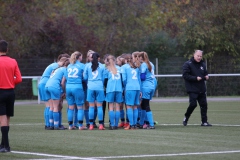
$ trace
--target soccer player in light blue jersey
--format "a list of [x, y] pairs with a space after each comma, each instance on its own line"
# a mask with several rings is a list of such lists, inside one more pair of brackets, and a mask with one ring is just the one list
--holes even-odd
[[[53, 128], [54, 126], [54, 130], [63, 130], [66, 128], [60, 128], [59, 125], [60, 118], [59, 109], [59, 105], [61, 98], [65, 95], [61, 95], [61, 90], [65, 91], [65, 83], [63, 80], [64, 73], [66, 72], [66, 67], [68, 66], [69, 62], [68, 58], [63, 57], [61, 60], [65, 60], [63, 66], [64, 67], [60, 67], [54, 70], [51, 75], [45, 86], [46, 90], [46, 97], [48, 100], [50, 106], [50, 110], [49, 117], [50, 127]], [[66, 92], [62, 93], [65, 94], [65, 93]]]
[[[151, 129], [155, 129], [154, 125], [153, 116], [152, 112], [150, 108], [150, 101], [152, 98], [154, 94], [156, 85], [154, 71], [154, 66], [149, 60], [148, 56], [146, 52], [140, 52], [141, 60], [142, 62], [140, 68], [141, 72], [140, 76], [141, 78], [141, 90], [142, 94], [141, 111], [140, 122], [140, 126], [139, 128]], [[149, 122], [149, 126], [145, 124], [144, 126], [145, 115], [146, 117], [147, 115], [147, 119]]]
[[[90, 125], [89, 120], [89, 104], [87, 100], [86, 101], [87, 95], [87, 81], [83, 81], [83, 87], [85, 96], [84, 109], [84, 116], [86, 121], [86, 125], [88, 129]], [[92, 54], [96, 52], [92, 50], [90, 50], [87, 52], [86, 63], [86, 64], [90, 63], [92, 60]], [[94, 113], [94, 120], [93, 122], [94, 128], [98, 128], [98, 127], [95, 122], [97, 115], [97, 106], [95, 102]]]
[[[112, 130], [114, 130], [118, 128], [118, 124], [120, 116], [120, 103], [124, 102], [123, 101], [122, 92], [123, 92], [122, 83], [120, 72], [120, 67], [116, 65], [115, 64], [115, 57], [111, 55], [109, 55], [106, 59], [106, 64], [107, 68], [105, 71], [105, 77], [107, 80], [106, 97], [105, 101], [109, 103], [109, 113], [110, 125], [109, 129]], [[114, 106], [115, 104], [115, 108], [114, 110]]]
[[50, 128], [49, 121], [49, 108], [50, 110], [49, 104], [46, 97], [46, 93], [45, 86], [48, 80], [49, 79], [52, 72], [52, 71], [61, 66], [62, 66], [64, 61], [60, 59], [63, 57], [69, 58], [68, 57], [70, 56], [67, 54], [60, 54], [58, 57], [58, 58], [57, 62], [55, 62], [49, 65], [44, 71], [39, 82], [38, 87], [39, 92], [40, 100], [45, 102], [44, 117], [45, 125], [45, 129], [50, 129], [49, 126]]
[[89, 130], [93, 130], [94, 126], [93, 127], [94, 115], [94, 110], [95, 100], [97, 103], [97, 108], [99, 124], [99, 130], [103, 130], [105, 129], [103, 125], [103, 115], [102, 102], [103, 102], [105, 98], [104, 93], [103, 83], [104, 79], [104, 72], [105, 68], [101, 65], [98, 63], [99, 54], [95, 52], [95, 53], [92, 54], [92, 62], [89, 63], [85, 65], [84, 73], [83, 74], [84, 80], [85, 80], [89, 81], [87, 83], [88, 90], [87, 88], [87, 100], [89, 103], [89, 119], [90, 125]]
[[[123, 96], [123, 101], [124, 102], [120, 103], [120, 119], [121, 121], [118, 127], [124, 127], [124, 128], [128, 126], [129, 126], [129, 121], [126, 114], [126, 123], [125, 120], [125, 111], [126, 107], [124, 99], [124, 93]], [[121, 54], [123, 55], [117, 57], [116, 64], [116, 65], [120, 67], [120, 71], [121, 69], [121, 67], [125, 64], [125, 60], [124, 55], [125, 57], [126, 53]], [[121, 76], [122, 78], [122, 75]], [[124, 88], [123, 89], [124, 91]]]
[[139, 105], [140, 101], [140, 87], [141, 83], [140, 76], [140, 71], [138, 67], [140, 66], [140, 62], [137, 56], [135, 51], [134, 53], [125, 55], [125, 58], [127, 62], [127, 64], [123, 65], [121, 69], [122, 77], [123, 84], [125, 89], [125, 102], [127, 106], [127, 113], [130, 125], [124, 129], [128, 130], [131, 129], [136, 129], [136, 126], [138, 114], [137, 106]]
[[70, 63], [67, 68], [66, 72], [64, 76], [65, 77], [67, 81], [66, 86], [66, 99], [68, 103], [69, 107], [67, 115], [68, 115], [69, 130], [72, 130], [73, 128], [73, 120], [75, 104], [77, 107], [77, 118], [78, 122], [79, 130], [83, 130], [87, 128], [83, 126], [83, 121], [84, 113], [83, 109], [84, 99], [84, 93], [82, 83], [83, 77], [83, 73], [85, 65], [82, 63], [81, 62], [82, 58], [82, 54], [79, 52], [77, 51], [73, 53], [70, 58]]

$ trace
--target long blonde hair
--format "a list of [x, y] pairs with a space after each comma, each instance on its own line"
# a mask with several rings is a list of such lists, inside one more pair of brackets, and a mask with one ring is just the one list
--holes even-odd
[[81, 55], [82, 57], [82, 55], [79, 51], [75, 51], [75, 52], [71, 54], [70, 61], [71, 64], [75, 64], [77, 60], [78, 60]]
[[96, 52], [92, 50], [89, 50], [87, 53], [86, 59], [86, 63], [90, 62], [89, 58], [92, 58], [92, 54]]
[[67, 67], [69, 63], [69, 58], [63, 57], [58, 61], [59, 66], [53, 70], [52, 70], [51, 74], [57, 69], [61, 67]]
[[145, 62], [147, 64], [148, 68], [148, 69], [151, 73], [152, 69], [152, 67], [149, 60], [148, 55], [146, 52], [142, 51], [142, 53], [141, 51], [139, 55], [142, 57], [143, 62]]
[[109, 71], [111, 71], [115, 76], [117, 73], [117, 69], [115, 65], [116, 64], [116, 60], [114, 56], [112, 55], [108, 55], [110, 56], [107, 56], [106, 60], [108, 63], [107, 67]]

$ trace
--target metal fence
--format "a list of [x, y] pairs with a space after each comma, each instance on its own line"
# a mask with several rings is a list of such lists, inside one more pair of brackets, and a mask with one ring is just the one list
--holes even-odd
[[[169, 96], [182, 96], [186, 95], [185, 91], [184, 82], [181, 77], [183, 76], [180, 74], [161, 74], [159, 75], [154, 75], [157, 77], [158, 81], [158, 88], [157, 88], [155, 96], [157, 97], [162, 96], [160, 97]], [[41, 77], [42, 76], [23, 76], [23, 84], [18, 85], [16, 88], [17, 95], [17, 99], [38, 99], [38, 103], [40, 103], [40, 100], [38, 92], [38, 84]], [[231, 87], [236, 89], [237, 91], [238, 92], [234, 93], [231, 94], [237, 95], [240, 91], [240, 74], [234, 74], [209, 74], [210, 80], [214, 78], [223, 79], [220, 77], [226, 77], [224, 78], [231, 77], [235, 77], [234, 80], [235, 84], [233, 85], [222, 86], [220, 85], [224, 82], [220, 82], [221, 84], [216, 84], [214, 87], [216, 86], [221, 89], [223, 94], [220, 96], [228, 96], [232, 95], [223, 88]], [[227, 80], [222, 80], [227, 84], [229, 84], [232, 83]], [[207, 82], [207, 86], [212, 86], [211, 81]], [[167, 91], [169, 91], [162, 95], [163, 91], [163, 90]], [[173, 78], [178, 78], [174, 81], [175, 80], [168, 80]], [[219, 92], [215, 88], [216, 92]], [[217, 94], [212, 94], [215, 95], [219, 95]], [[211, 88], [213, 87], [209, 87], [207, 88]], [[179, 83], [176, 82], [179, 81]], [[228, 89], [231, 90], [233, 89]]]

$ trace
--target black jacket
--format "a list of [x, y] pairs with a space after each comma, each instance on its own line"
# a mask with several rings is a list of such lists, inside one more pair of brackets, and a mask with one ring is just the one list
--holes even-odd
[[[184, 63], [183, 68], [182, 77], [183, 77], [185, 81], [185, 85], [187, 93], [206, 93], [205, 76], [209, 74], [208, 73], [204, 61], [196, 62], [193, 57], [191, 59]], [[202, 80], [198, 81], [197, 78], [198, 76], [202, 78]]]

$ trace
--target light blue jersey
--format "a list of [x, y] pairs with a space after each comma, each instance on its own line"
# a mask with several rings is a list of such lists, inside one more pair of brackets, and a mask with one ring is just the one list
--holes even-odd
[[99, 65], [97, 69], [93, 72], [92, 71], [92, 67], [91, 69], [92, 63], [90, 62], [85, 65], [83, 76], [84, 80], [87, 80], [88, 81], [87, 85], [88, 89], [93, 90], [104, 90], [103, 84], [104, 76], [104, 72], [105, 68], [99, 63]]
[[46, 87], [52, 87], [57, 89], [61, 89], [61, 82], [65, 72], [66, 72], [66, 67], [59, 67], [61, 68], [57, 68], [51, 75], [45, 86]]
[[144, 62], [143, 62], [140, 67], [141, 71], [141, 74], [144, 73], [146, 77], [146, 78], [143, 82], [142, 80], [141, 87], [142, 88], [155, 89], [155, 85], [154, 78], [155, 80], [154, 69], [154, 65], [151, 63], [150, 63], [152, 67], [152, 71], [150, 72], [146, 63]]
[[43, 83], [46, 84], [48, 80], [49, 79], [51, 74], [53, 70], [59, 67], [58, 63], [57, 62], [53, 62], [55, 63], [50, 64], [44, 71], [40, 80], [39, 84]]
[[107, 69], [105, 71], [105, 78], [109, 79], [108, 80], [107, 86], [106, 93], [113, 92], [122, 92], [123, 90], [122, 86], [122, 82], [121, 78], [120, 71], [121, 68], [118, 66], [116, 66], [117, 70], [117, 74], [114, 75], [114, 74]]
[[67, 72], [66, 70], [67, 76], [65, 73], [65, 77], [67, 81], [66, 86], [66, 88], [83, 88], [82, 85], [83, 77], [83, 73], [85, 66], [84, 64], [78, 61], [77, 60], [75, 64], [69, 64], [67, 68]]
[[126, 91], [129, 90], [140, 90], [141, 81], [140, 78], [140, 73], [139, 68], [130, 68], [132, 67], [128, 64], [126, 64], [121, 67], [122, 79]]

